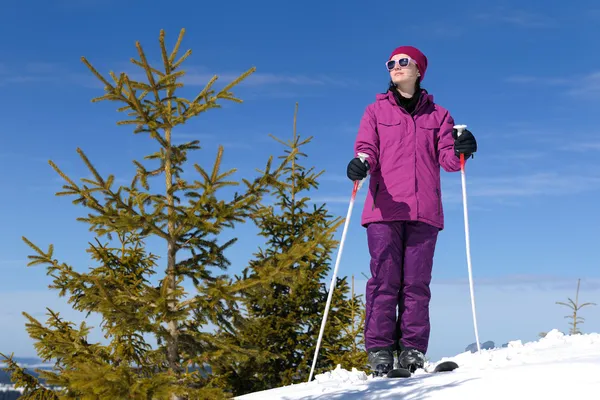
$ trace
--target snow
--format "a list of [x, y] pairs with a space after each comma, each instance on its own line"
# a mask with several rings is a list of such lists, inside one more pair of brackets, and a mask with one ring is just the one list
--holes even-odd
[[5, 392], [3, 393], [12, 392], [20, 392], [21, 394], [25, 391], [24, 390], [23, 388], [15, 388], [14, 385], [2, 384], [0, 384], [0, 392]]
[[[507, 347], [487, 350], [482, 350], [481, 354], [467, 352], [437, 361], [454, 360], [460, 367], [452, 372], [433, 374], [420, 371], [408, 379], [377, 378], [355, 369], [348, 371], [339, 367], [332, 371], [315, 376], [315, 381], [248, 394], [236, 398], [241, 400], [302, 399], [342, 399], [346, 400], [369, 399], [429, 399], [433, 400], [494, 399], [538, 399], [542, 400], [575, 398], [579, 400], [600, 398], [600, 334], [565, 335], [555, 329], [540, 340], [523, 344], [520, 340], [510, 342]], [[426, 367], [433, 369], [436, 363], [431, 363]]]

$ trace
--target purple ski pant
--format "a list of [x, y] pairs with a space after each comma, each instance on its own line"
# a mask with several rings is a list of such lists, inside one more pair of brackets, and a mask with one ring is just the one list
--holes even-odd
[[365, 339], [366, 349], [397, 348], [414, 348], [426, 354], [430, 333], [429, 306], [431, 296], [430, 287], [434, 253], [439, 229], [426, 223], [414, 221], [374, 222], [367, 226], [367, 237], [371, 260], [370, 264], [371, 276], [366, 285], [366, 304]]

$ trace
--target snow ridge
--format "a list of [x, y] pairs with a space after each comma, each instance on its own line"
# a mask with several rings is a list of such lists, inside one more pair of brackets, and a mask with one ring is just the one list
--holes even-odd
[[600, 390], [600, 334], [566, 335], [555, 329], [539, 340], [527, 343], [517, 340], [509, 342], [507, 347], [483, 350], [481, 354], [466, 352], [428, 364], [427, 369], [433, 369], [437, 363], [448, 360], [454, 361], [460, 366], [455, 372], [436, 374], [419, 371], [411, 378], [401, 379], [376, 378], [354, 368], [350, 372], [339, 366], [333, 370], [316, 376], [314, 381], [240, 396], [239, 400], [304, 399], [342, 399], [347, 400], [392, 398], [397, 399], [495, 399], [563, 399], [567, 398], [596, 399]]

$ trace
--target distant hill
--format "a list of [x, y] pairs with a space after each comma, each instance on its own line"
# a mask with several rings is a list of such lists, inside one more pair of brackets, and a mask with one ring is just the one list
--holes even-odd
[[0, 385], [0, 400], [17, 400], [21, 396], [21, 392], [17, 390], [13, 390], [9, 387], [8, 386]]

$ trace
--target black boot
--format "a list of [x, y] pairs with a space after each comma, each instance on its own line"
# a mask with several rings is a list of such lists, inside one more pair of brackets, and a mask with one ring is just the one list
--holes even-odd
[[424, 367], [425, 357], [423, 353], [415, 349], [406, 349], [401, 351], [398, 357], [398, 362], [400, 367], [408, 370], [412, 373], [418, 369]]
[[380, 349], [378, 350], [372, 350], [368, 351], [368, 361], [373, 372], [374, 376], [382, 376], [386, 375], [389, 371], [393, 369], [394, 362], [393, 353], [391, 349]]

